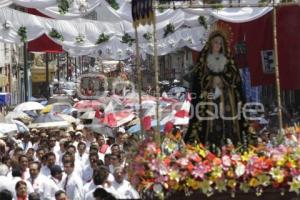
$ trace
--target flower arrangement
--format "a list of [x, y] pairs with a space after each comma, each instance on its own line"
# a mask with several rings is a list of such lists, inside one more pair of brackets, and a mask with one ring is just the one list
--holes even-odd
[[70, 5], [69, 0], [57, 0], [58, 5], [59, 13], [62, 14], [62, 15], [67, 13], [70, 7]]
[[132, 46], [132, 45], [135, 40], [136, 39], [134, 39], [127, 33], [125, 33], [122, 37], [122, 41], [120, 42], [125, 43], [126, 43], [130, 46]]
[[59, 40], [64, 41], [64, 39], [63, 35], [59, 33], [56, 29], [52, 28], [50, 32], [49, 33], [50, 38], [51, 37]]
[[110, 36], [103, 33], [101, 33], [98, 38], [96, 44], [100, 44], [106, 42], [110, 39]]
[[115, 1], [117, 0], [106, 0], [106, 1], [113, 9], [118, 10], [119, 8], [119, 4]]
[[209, 28], [207, 26], [207, 22], [205, 17], [203, 16], [199, 16], [198, 19], [199, 24], [202, 25], [205, 29]]
[[76, 43], [81, 44], [83, 44], [85, 41], [85, 36], [82, 34], [80, 34], [75, 38], [76, 42]]
[[5, 21], [2, 25], [3, 29], [5, 30], [9, 30], [12, 26], [11, 22], [9, 21]]
[[170, 23], [165, 27], [164, 32], [164, 36], [162, 37], [167, 37], [169, 34], [174, 33], [175, 29], [174, 25]]
[[25, 26], [21, 26], [18, 30], [17, 32], [20, 37], [21, 42], [25, 43], [27, 40], [27, 28]]
[[261, 195], [265, 189], [271, 187], [288, 192], [293, 192], [300, 194], [300, 127], [292, 127], [285, 131], [285, 138], [283, 143], [278, 145], [268, 145], [261, 143], [256, 147], [251, 147], [244, 152], [230, 144], [223, 147], [219, 155], [214, 154], [208, 150], [201, 144], [195, 145], [188, 145], [182, 150], [173, 149], [172, 153], [167, 155], [163, 154], [160, 147], [155, 142], [149, 141], [145, 141], [140, 145], [136, 154], [132, 156], [132, 161], [129, 168], [129, 176], [131, 181], [145, 198], [150, 196], [163, 199], [177, 192], [184, 192], [190, 194], [194, 192], [201, 192], [208, 197], [219, 192], [229, 192], [234, 197], [237, 191], [241, 191], [246, 193], [251, 190], [256, 192], [257, 196]]

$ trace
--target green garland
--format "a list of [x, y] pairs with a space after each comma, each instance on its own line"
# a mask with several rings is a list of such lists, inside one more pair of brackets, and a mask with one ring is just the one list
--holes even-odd
[[85, 41], [85, 36], [82, 34], [78, 34], [80, 35], [76, 36], [75, 41], [76, 39], [76, 43], [81, 44], [83, 44]]
[[61, 13], [62, 15], [67, 13], [69, 9], [70, 5], [68, 0], [57, 0], [59, 11], [60, 15]]
[[20, 37], [21, 42], [25, 43], [27, 40], [27, 28], [25, 26], [21, 26], [18, 30], [18, 32], [17, 32]]
[[170, 23], [165, 27], [164, 32], [164, 37], [163, 35], [164, 38], [168, 36], [170, 34], [175, 32], [175, 28], [173, 24]]
[[152, 33], [148, 32], [144, 34], [143, 33], [143, 37], [148, 41], [150, 41], [151, 40], [153, 36], [152, 37]]
[[205, 17], [203, 16], [199, 16], [198, 21], [200, 25], [202, 25], [206, 30], [207, 28], [207, 22]]
[[96, 44], [100, 44], [106, 42], [110, 39], [110, 36], [103, 33], [101, 33], [98, 38]]
[[107, 3], [110, 4], [110, 5], [113, 9], [118, 10], [119, 8], [119, 4], [115, 1], [117, 0], [106, 0]]
[[126, 43], [130, 46], [132, 46], [132, 45], [135, 40], [136, 39], [134, 39], [127, 33], [125, 33], [123, 37], [122, 35], [122, 41], [120, 42], [125, 43]]
[[59, 33], [56, 29], [52, 28], [53, 29], [49, 32], [49, 36], [56, 39], [63, 41], [64, 41], [64, 39], [63, 35]]

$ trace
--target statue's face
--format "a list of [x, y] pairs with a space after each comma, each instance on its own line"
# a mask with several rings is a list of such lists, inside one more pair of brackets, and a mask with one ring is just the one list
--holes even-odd
[[222, 39], [218, 37], [217, 37], [213, 39], [212, 42], [212, 52], [215, 53], [220, 53], [222, 45]]

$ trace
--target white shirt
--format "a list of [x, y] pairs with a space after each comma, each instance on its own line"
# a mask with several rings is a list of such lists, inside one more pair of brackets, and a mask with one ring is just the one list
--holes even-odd
[[112, 187], [114, 188], [117, 193], [119, 197], [117, 198], [122, 199], [139, 199], [140, 197], [138, 193], [127, 180], [123, 180], [121, 184], [115, 181], [112, 183]]
[[[22, 180], [25, 181], [20, 177], [12, 177], [11, 182], [10, 180], [7, 184], [7, 189], [14, 195], [12, 196], [16, 196], [16, 193], [15, 186], [18, 181]], [[27, 193], [29, 194], [35, 191], [33, 189], [32, 187], [30, 182], [29, 184], [29, 182], [25, 180], [27, 187]]]
[[12, 177], [4, 176], [0, 176], [0, 191], [1, 191], [5, 189], [9, 190], [9, 187], [8, 187], [11, 183], [9, 182], [12, 182]]
[[68, 175], [63, 179], [62, 184], [63, 189], [67, 190], [66, 191], [66, 193], [69, 198], [69, 199], [76, 200], [82, 200], [83, 198], [83, 183], [80, 177], [76, 174], [75, 169], [74, 172], [70, 175]]
[[22, 148], [24, 151], [26, 153], [28, 149], [33, 147], [32, 143], [29, 141], [28, 143], [24, 143], [24, 141], [21, 142], [17, 145]]
[[41, 174], [42, 175], [46, 177], [50, 177], [51, 176], [51, 172], [48, 166], [47, 165], [45, 165], [43, 166], [42, 167], [40, 172]]
[[39, 193], [37, 194], [41, 194], [39, 195], [42, 196], [44, 188], [44, 185], [47, 183], [46, 178], [46, 177], [40, 174], [34, 179], [33, 181], [31, 177], [26, 180], [32, 185], [34, 192]]
[[82, 174], [82, 179], [86, 184], [86, 182], [90, 182], [92, 179], [93, 174], [93, 170], [90, 165], [89, 165], [85, 167]]
[[95, 191], [93, 190], [97, 187], [96, 186], [93, 181], [89, 181], [91, 182], [86, 183], [83, 188], [84, 198], [85, 199], [86, 199], [88, 192], [93, 191], [91, 190]]
[[41, 195], [41, 199], [46, 200], [55, 200], [55, 193], [58, 191], [63, 189], [60, 184], [59, 180], [58, 180], [53, 177], [51, 177], [46, 179], [47, 183], [48, 184], [44, 184], [44, 192], [42, 196]]
[[112, 186], [108, 187], [103, 187], [102, 185], [98, 185], [97, 187], [96, 185], [96, 188], [88, 192], [86, 196], [85, 200], [95, 200], [94, 196], [93, 195], [94, 191], [98, 188], [102, 188], [106, 190], [108, 192], [112, 194], [115, 198], [119, 199], [119, 195], [118, 194]]
[[81, 168], [84, 169], [87, 164], [88, 166], [89, 162], [89, 157], [87, 153], [84, 153], [81, 157], [79, 153], [76, 153], [75, 155], [75, 159], [81, 164]]

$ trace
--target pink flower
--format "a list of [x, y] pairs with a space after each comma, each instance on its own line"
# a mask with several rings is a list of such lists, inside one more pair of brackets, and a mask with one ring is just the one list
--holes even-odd
[[231, 165], [231, 159], [228, 155], [224, 155], [223, 157], [222, 155], [222, 164], [224, 168], [229, 168]]

